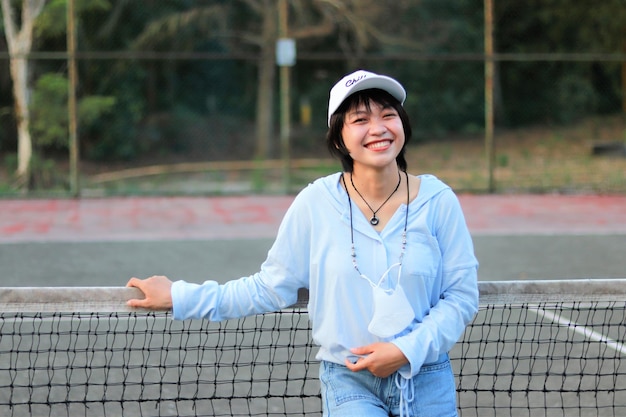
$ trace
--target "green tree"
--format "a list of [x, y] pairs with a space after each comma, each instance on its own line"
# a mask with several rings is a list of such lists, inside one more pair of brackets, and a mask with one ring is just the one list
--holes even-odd
[[[134, 49], [149, 50], [195, 50], [207, 45], [207, 40], [211, 39], [221, 46], [221, 50], [240, 55], [257, 56], [256, 93], [255, 117], [256, 123], [256, 145], [255, 156], [266, 159], [270, 152], [273, 134], [275, 80], [276, 76], [275, 47], [278, 36], [278, 13], [276, 0], [240, 0], [229, 2], [215, 2], [211, 5], [188, 8], [157, 16], [147, 24], [142, 32], [133, 43]], [[415, 2], [403, 1], [388, 3], [366, 0], [300, 0], [289, 2], [288, 15], [289, 19], [287, 36], [296, 40], [300, 52], [315, 44], [316, 39], [328, 39], [327, 45], [334, 45], [333, 49], [346, 55], [350, 61], [348, 67], [355, 67], [364, 53], [382, 44], [414, 45], [412, 38], [397, 30], [396, 26], [381, 26], [379, 22], [402, 15], [403, 11], [415, 7]]]
[[[2, 0], [2, 7], [3, 25], [9, 51], [11, 55], [10, 64], [10, 72], [13, 83], [14, 109], [18, 135], [17, 164], [16, 174], [18, 185], [23, 188], [28, 188], [31, 175], [31, 163], [34, 145], [31, 131], [32, 117], [33, 78], [36, 78], [37, 71], [32, 60], [27, 57], [34, 47], [35, 39], [41, 39], [47, 37], [54, 37], [65, 33], [66, 21], [66, 0], [26, 0], [20, 1]], [[77, 0], [82, 9], [89, 8], [106, 8], [109, 3], [103, 0]], [[43, 143], [60, 134], [58, 130], [61, 126], [53, 123], [49, 131], [45, 129]], [[43, 86], [52, 87], [49, 79], [43, 81]], [[58, 111], [67, 107], [61, 106], [54, 109]], [[65, 137], [67, 139], [67, 130]]]
[[[18, 185], [27, 188], [30, 175], [30, 165], [33, 149], [30, 131], [30, 111], [29, 107], [32, 88], [29, 79], [32, 68], [27, 56], [31, 51], [33, 44], [35, 21], [44, 8], [45, 0], [25, 0], [19, 4], [10, 0], [1, 0], [4, 28], [9, 51], [11, 55], [10, 62], [10, 71], [13, 84], [14, 106], [18, 132], [18, 159], [16, 175], [18, 179]], [[20, 12], [20, 19], [16, 16]]]
[[[499, 53], [558, 54], [610, 54], [621, 53], [623, 47], [626, 10], [623, 0], [610, 0], [599, 2], [588, 0], [574, 2], [563, 0], [534, 0], [523, 2], [504, 0], [496, 3], [496, 48]], [[513, 124], [527, 123], [531, 121], [546, 121], [569, 122], [584, 115], [596, 112], [614, 111], [625, 87], [619, 85], [620, 62], [580, 59], [563, 60], [541, 60], [517, 62], [503, 62], [499, 66], [502, 91], [507, 91], [504, 99], [508, 121]]]
[[[33, 122], [32, 127], [36, 147], [43, 148], [50, 147], [60, 149], [68, 149], [68, 114], [67, 110], [68, 90], [68, 81], [65, 76], [55, 73], [48, 73], [39, 77], [35, 86], [31, 108]], [[80, 130], [90, 131], [104, 115], [110, 114], [116, 103], [115, 97], [90, 95], [82, 98], [78, 104], [78, 119], [80, 123]]]

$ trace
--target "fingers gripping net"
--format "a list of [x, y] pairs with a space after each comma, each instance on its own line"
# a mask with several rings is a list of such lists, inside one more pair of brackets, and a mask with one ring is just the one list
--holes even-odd
[[[305, 309], [306, 293], [301, 294], [300, 304], [280, 312], [217, 323], [202, 321], [173, 321], [169, 314], [129, 310], [124, 301], [138, 296], [134, 289], [124, 288], [9, 288], [0, 290], [0, 415], [5, 416], [110, 416], [267, 416], [322, 415], [315, 348], [310, 339], [310, 327]], [[457, 379], [458, 404], [460, 416], [626, 416], [626, 280], [588, 280], [576, 281], [480, 282], [481, 310], [450, 354]]]

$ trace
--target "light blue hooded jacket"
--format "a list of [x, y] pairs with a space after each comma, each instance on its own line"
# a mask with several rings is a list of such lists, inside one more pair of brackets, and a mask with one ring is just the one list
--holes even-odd
[[[203, 318], [218, 321], [278, 310], [296, 303], [298, 288], [309, 288], [308, 312], [312, 325], [312, 338], [320, 347], [317, 359], [343, 364], [350, 348], [362, 346], [382, 340], [367, 330], [373, 313], [372, 286], [354, 270], [351, 254], [350, 213], [347, 193], [341, 185], [339, 172], [317, 180], [299, 193], [283, 219], [276, 239], [258, 273], [222, 284], [211, 280], [199, 285], [178, 280], [172, 285], [173, 315], [174, 319]], [[409, 361], [399, 372], [405, 379], [417, 374], [423, 364], [435, 362], [454, 345], [476, 313], [478, 306], [477, 267], [472, 241], [457, 197], [447, 185], [431, 175], [422, 175], [419, 194], [408, 206], [407, 242], [403, 261], [401, 283], [413, 309], [414, 319], [404, 331], [387, 339], [399, 347]], [[379, 234], [360, 211], [353, 206], [354, 243], [359, 270], [376, 281], [393, 264], [398, 262], [407, 206], [403, 203]]]

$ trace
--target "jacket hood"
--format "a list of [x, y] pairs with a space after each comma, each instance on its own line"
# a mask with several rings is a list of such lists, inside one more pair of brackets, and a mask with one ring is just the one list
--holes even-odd
[[[325, 191], [315, 195], [323, 195], [328, 199], [330, 204], [334, 206], [341, 214], [346, 210], [348, 198], [344, 189], [340, 182], [341, 172], [337, 172], [318, 179], [308, 186], [312, 187], [316, 187], [318, 191]], [[417, 198], [410, 203], [411, 206], [416, 205], [420, 207], [425, 204], [441, 192], [451, 188], [432, 174], [423, 174], [418, 176], [421, 180], [420, 189]]]

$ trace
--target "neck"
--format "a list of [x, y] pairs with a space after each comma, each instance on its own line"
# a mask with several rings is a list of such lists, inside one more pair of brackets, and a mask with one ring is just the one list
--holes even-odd
[[398, 168], [394, 166], [393, 168], [382, 171], [372, 171], [356, 170], [349, 174], [355, 189], [356, 189], [364, 196], [375, 201], [387, 198], [392, 191], [396, 188], [399, 180], [400, 173]]

